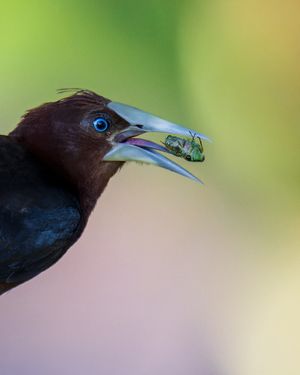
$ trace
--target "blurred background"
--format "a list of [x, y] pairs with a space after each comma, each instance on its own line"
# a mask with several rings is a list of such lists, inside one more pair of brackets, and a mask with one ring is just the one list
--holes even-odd
[[1, 331], [0, 350], [0, 375], [36, 374], [179, 375], [211, 374], [256, 375], [299, 375], [300, 307], [300, 217], [299, 213], [300, 163], [300, 76], [299, 71], [300, 57], [299, 2], [292, 0], [281, 1], [255, 0], [232, 1], [212, 0], [85, 0], [11, 1], [0, 2], [0, 130], [3, 135], [13, 129], [26, 109], [59, 98], [55, 89], [66, 87], [88, 88], [114, 100], [127, 103], [205, 133], [213, 139], [213, 144], [205, 144], [206, 161], [202, 164], [184, 164], [206, 183], [204, 187], [164, 170], [135, 164], [127, 165], [112, 179], [100, 200], [80, 241], [53, 267], [31, 281], [2, 296], [0, 302]]

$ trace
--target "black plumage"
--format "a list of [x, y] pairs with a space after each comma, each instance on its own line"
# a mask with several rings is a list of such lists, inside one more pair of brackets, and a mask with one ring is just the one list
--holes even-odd
[[70, 187], [53, 173], [49, 173], [43, 164], [19, 144], [9, 137], [1, 136], [0, 141], [0, 241], [0, 291], [21, 283], [35, 276], [55, 263], [77, 239], [83, 230], [83, 220], [79, 200]]

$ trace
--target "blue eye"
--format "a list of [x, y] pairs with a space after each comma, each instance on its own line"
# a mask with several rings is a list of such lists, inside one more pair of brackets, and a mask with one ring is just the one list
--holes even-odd
[[101, 117], [98, 117], [100, 118], [96, 118], [93, 122], [93, 125], [96, 131], [99, 132], [105, 132], [109, 127], [109, 123], [105, 118]]

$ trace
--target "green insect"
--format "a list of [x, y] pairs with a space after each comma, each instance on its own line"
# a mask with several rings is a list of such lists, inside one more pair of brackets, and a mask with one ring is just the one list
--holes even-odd
[[203, 151], [203, 146], [200, 138], [198, 136], [199, 143], [195, 140], [195, 136], [191, 132], [192, 140], [187, 140], [176, 136], [168, 135], [163, 143], [170, 153], [177, 156], [185, 159], [189, 161], [198, 162], [204, 162], [205, 158]]

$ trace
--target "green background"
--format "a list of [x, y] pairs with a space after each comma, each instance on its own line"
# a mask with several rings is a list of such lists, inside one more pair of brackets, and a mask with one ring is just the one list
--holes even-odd
[[[200, 243], [214, 254], [208, 269], [216, 262], [222, 268], [224, 259], [233, 259], [223, 278], [227, 281], [232, 269], [239, 271], [219, 302], [218, 311], [222, 311], [227, 300], [235, 308], [225, 319], [228, 332], [214, 338], [222, 348], [214, 350], [222, 366], [240, 374], [298, 374], [300, 369], [296, 359], [295, 337], [300, 338], [300, 328], [295, 311], [299, 311], [299, 266], [300, 152], [300, 78], [299, 71], [300, 55], [299, 4], [294, 0], [280, 1], [165, 0], [37, 1], [3, 1], [0, 6], [0, 126], [2, 134], [6, 134], [15, 126], [26, 109], [60, 97], [55, 90], [60, 88], [75, 87], [91, 89], [108, 98], [135, 106], [204, 133], [213, 139], [213, 144], [205, 144], [206, 162], [202, 165], [184, 164], [206, 183], [203, 189], [181, 178], [153, 168], [132, 166], [125, 168], [112, 183], [112, 191], [100, 199], [107, 200], [107, 210], [117, 209], [123, 204], [130, 206], [137, 196], [132, 191], [143, 191], [138, 196], [142, 202], [146, 198], [148, 205], [135, 207], [140, 216], [137, 222], [151, 222], [158, 234], [156, 238], [170, 248], [168, 255], [182, 262], [173, 255], [190, 246], [196, 254]], [[22, 311], [24, 300], [17, 298], [20, 291], [9, 293], [12, 305], [3, 318], [8, 320], [14, 310]], [[177, 221], [176, 231], [159, 232], [166, 222], [171, 226]], [[43, 289], [37, 287], [32, 293], [33, 306]], [[32, 374], [34, 359], [29, 356], [25, 368]], [[3, 366], [17, 375], [18, 369], [6, 361]], [[132, 211], [126, 218], [127, 232], [131, 230]], [[157, 368], [155, 373], [171, 373], [170, 369]], [[204, 232], [221, 241], [216, 243], [205, 237]], [[81, 252], [90, 246], [87, 238], [81, 246]], [[103, 217], [103, 210], [96, 211], [94, 220]], [[195, 264], [193, 271], [196, 280], [200, 272]], [[190, 300], [199, 298], [195, 287]], [[146, 252], [138, 261], [148, 263]], [[201, 320], [200, 315], [195, 307], [195, 320]], [[166, 267], [172, 273], [172, 260]], [[49, 366], [46, 357], [41, 366]], [[68, 277], [74, 276], [70, 265]], [[24, 349], [21, 343], [15, 353]], [[114, 373], [125, 374], [119, 368]], [[242, 308], [244, 297], [248, 304]], [[234, 342], [229, 350], [227, 342]], [[99, 363], [94, 369], [103, 369]], [[142, 226], [136, 228], [144, 234]], [[122, 197], [116, 204], [116, 196]], [[134, 365], [129, 373], [134, 374]], [[30, 283], [23, 288], [30, 289]], [[148, 369], [146, 363], [141, 368]]]

